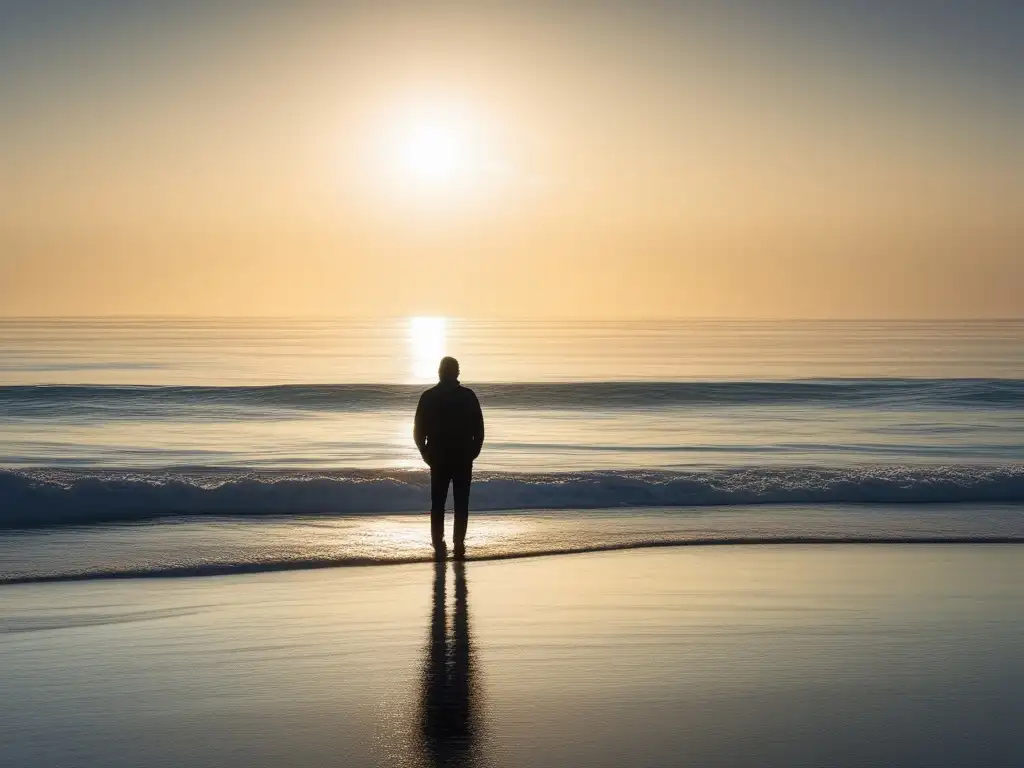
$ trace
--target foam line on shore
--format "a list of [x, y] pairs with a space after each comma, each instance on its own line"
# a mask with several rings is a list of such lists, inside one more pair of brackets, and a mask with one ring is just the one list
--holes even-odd
[[[776, 537], [726, 537], [653, 540], [502, 552], [466, 557], [469, 562], [482, 562], [566, 555], [660, 548], [783, 545], [991, 545], [1024, 544], [1024, 536], [974, 536], [952, 535], [916, 536], [801, 536], [783, 535]], [[0, 576], [0, 585], [14, 585], [109, 580], [164, 578], [189, 578], [326, 569], [331, 568], [413, 564], [433, 562], [433, 557], [426, 553], [420, 556], [284, 559], [276, 561], [217, 563], [183, 566], [173, 565], [142, 568], [6, 577]]]

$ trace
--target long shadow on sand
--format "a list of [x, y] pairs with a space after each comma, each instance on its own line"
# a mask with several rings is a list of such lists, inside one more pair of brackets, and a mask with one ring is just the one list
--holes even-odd
[[424, 665], [421, 703], [422, 743], [424, 756], [429, 766], [480, 766], [480, 730], [479, 715], [473, 708], [477, 693], [474, 677], [474, 656], [470, 639], [467, 589], [464, 564], [457, 562], [453, 564], [455, 584], [454, 626], [449, 627], [446, 606], [446, 563], [435, 564], [430, 640]]

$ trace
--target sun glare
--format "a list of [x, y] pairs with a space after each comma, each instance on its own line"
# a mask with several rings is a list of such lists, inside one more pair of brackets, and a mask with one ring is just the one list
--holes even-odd
[[476, 187], [486, 173], [486, 164], [481, 142], [481, 126], [468, 110], [455, 106], [439, 104], [420, 105], [400, 112], [392, 117], [392, 128], [385, 148], [394, 182], [404, 192], [413, 192], [416, 196], [446, 194], [469, 190]]
[[414, 182], [429, 185], [443, 185], [455, 182], [468, 171], [467, 143], [458, 126], [448, 125], [438, 121], [426, 121], [409, 126], [401, 142], [400, 162], [404, 170]]
[[422, 316], [410, 318], [408, 334], [411, 356], [413, 378], [417, 381], [430, 381], [436, 379], [439, 362], [446, 352], [447, 320], [443, 317], [431, 317]]

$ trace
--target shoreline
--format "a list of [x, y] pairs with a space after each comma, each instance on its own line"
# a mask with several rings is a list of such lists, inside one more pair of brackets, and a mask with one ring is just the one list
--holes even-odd
[[[316, 570], [433, 561], [427, 515], [422, 514], [260, 519], [186, 518], [161, 522], [24, 530], [0, 536], [0, 583], [98, 579], [203, 577], [263, 571]], [[845, 544], [1024, 544], [1024, 506], [992, 504], [937, 506], [851, 505], [730, 506], [694, 509], [625, 507], [591, 512], [574, 510], [472, 514], [466, 544], [471, 562], [632, 549], [761, 546], [772, 543], [817, 546]]]
[[[961, 537], [861, 537], [839, 538], [813, 537], [747, 538], [743, 537], [701, 540], [645, 542], [630, 544], [596, 545], [591, 547], [534, 552], [506, 553], [478, 556], [467, 555], [464, 562], [484, 563], [578, 555], [638, 551], [656, 549], [680, 549], [734, 547], [809, 546], [855, 546], [872, 545], [895, 546], [963, 546], [967, 545], [1008, 546], [1024, 544], [1023, 536]], [[215, 577], [389, 566], [396, 566], [435, 563], [434, 557], [427, 556], [382, 560], [366, 558], [315, 561], [303, 560], [275, 563], [214, 564], [153, 571], [120, 571], [0, 578], [0, 587], [39, 584], [157, 579], [206, 579]], [[449, 557], [445, 562], [453, 565], [456, 561]]]

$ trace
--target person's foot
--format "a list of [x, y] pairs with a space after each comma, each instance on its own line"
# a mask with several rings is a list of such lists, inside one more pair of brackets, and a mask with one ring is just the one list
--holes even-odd
[[465, 546], [462, 544], [455, 544], [453, 556], [455, 560], [465, 560]]
[[446, 543], [443, 541], [438, 544], [434, 544], [434, 559], [438, 561], [443, 561], [447, 559], [447, 548]]

